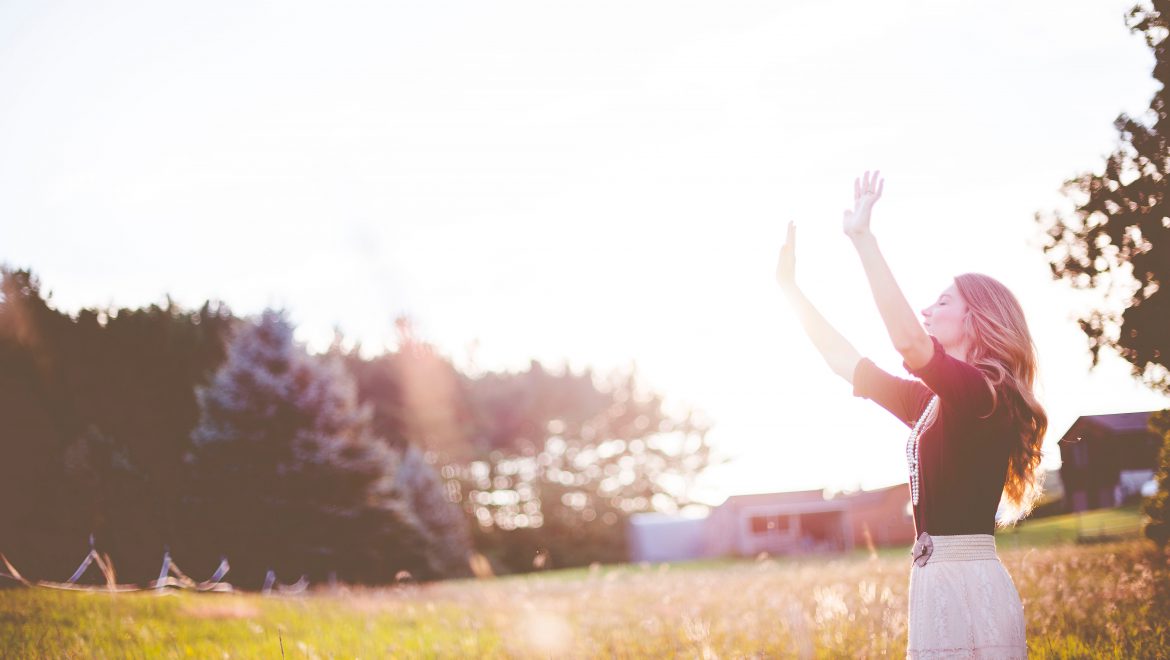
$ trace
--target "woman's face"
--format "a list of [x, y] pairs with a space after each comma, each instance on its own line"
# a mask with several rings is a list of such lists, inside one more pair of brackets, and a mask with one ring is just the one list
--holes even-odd
[[937, 338], [946, 350], [953, 355], [965, 355], [966, 339], [963, 332], [963, 320], [967, 312], [967, 305], [953, 283], [952, 285], [942, 292], [935, 302], [921, 311], [923, 318], [923, 325], [927, 332]]

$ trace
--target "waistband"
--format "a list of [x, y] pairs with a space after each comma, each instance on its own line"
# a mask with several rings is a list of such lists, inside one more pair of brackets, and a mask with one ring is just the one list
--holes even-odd
[[998, 559], [994, 534], [944, 535], [935, 536], [922, 532], [911, 551], [912, 560], [920, 566], [933, 562], [991, 560]]

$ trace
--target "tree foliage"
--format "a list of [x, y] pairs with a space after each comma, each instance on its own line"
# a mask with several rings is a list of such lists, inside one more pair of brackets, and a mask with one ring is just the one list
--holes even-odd
[[474, 547], [489, 558], [498, 570], [511, 572], [627, 559], [626, 525], [629, 514], [653, 510], [672, 511], [690, 505], [694, 481], [702, 471], [719, 462], [707, 437], [709, 426], [697, 413], [667, 414], [661, 396], [640, 386], [635, 371], [599, 379], [593, 372], [551, 371], [533, 360], [526, 371], [462, 374], [435, 348], [416, 336], [409, 322], [400, 319], [397, 351], [367, 359], [359, 358], [357, 349], [342, 353], [350, 371], [356, 374], [361, 400], [374, 406], [377, 432], [400, 435], [402, 445], [419, 447], [433, 457], [450, 492], [472, 524]]
[[661, 395], [642, 391], [635, 372], [616, 375], [599, 384], [592, 373], [550, 372], [534, 361], [525, 372], [487, 375], [464, 383], [480, 435], [472, 440], [479, 449], [479, 460], [452, 466], [451, 474], [457, 479], [468, 511], [475, 517], [477, 548], [510, 570], [527, 570], [539, 554], [541, 566], [574, 566], [599, 561], [626, 561], [628, 515], [653, 510], [674, 511], [691, 504], [694, 481], [703, 471], [723, 459], [715, 455], [707, 437], [709, 426], [694, 413], [674, 417], [664, 411]]
[[54, 309], [36, 277], [29, 270], [0, 270], [0, 503], [0, 549], [34, 575], [59, 579], [73, 570], [91, 532], [101, 540], [104, 550], [118, 558], [121, 573], [134, 580], [156, 575], [163, 546], [172, 543], [182, 528], [183, 457], [198, 413], [193, 387], [207, 378], [223, 357], [222, 334], [231, 319], [225, 308], [208, 305], [191, 312], [172, 305], [104, 311], [82, 310], [75, 319]]
[[634, 372], [600, 378], [591, 373], [553, 372], [534, 361], [526, 371], [463, 373], [400, 320], [398, 347], [366, 358], [337, 344], [324, 355], [311, 355], [293, 339], [293, 326], [277, 311], [241, 320], [220, 304], [187, 311], [170, 302], [139, 309], [82, 309], [73, 316], [59, 312], [29, 271], [0, 272], [0, 521], [0, 549], [32, 578], [61, 579], [75, 568], [91, 532], [116, 563], [120, 579], [142, 583], [156, 576], [164, 547], [193, 576], [209, 574], [226, 554], [237, 586], [257, 586], [269, 568], [290, 581], [300, 574], [375, 583], [394, 580], [402, 569], [421, 579], [467, 574], [472, 544], [506, 572], [626, 559], [625, 520], [634, 511], [674, 510], [689, 504], [692, 481], [717, 460], [707, 439], [708, 425], [695, 413], [669, 414], [660, 396], [641, 387]]
[[1154, 77], [1161, 85], [1151, 101], [1148, 111], [1140, 116], [1120, 115], [1115, 122], [1120, 142], [1099, 173], [1087, 172], [1066, 181], [1063, 191], [1076, 206], [1072, 214], [1053, 213], [1036, 215], [1048, 235], [1043, 247], [1055, 279], [1067, 281], [1075, 288], [1102, 291], [1101, 305], [1079, 320], [1096, 365], [1102, 348], [1113, 348], [1132, 365], [1134, 375], [1154, 388], [1170, 393], [1170, 286], [1170, 202], [1170, 123], [1167, 84], [1170, 80], [1170, 53], [1167, 49], [1167, 36], [1170, 31], [1170, 0], [1155, 0], [1134, 6], [1127, 18], [1131, 31], [1142, 35], [1155, 56]]
[[1163, 548], [1170, 544], [1170, 411], [1160, 411], [1151, 416], [1150, 428], [1164, 438], [1155, 475], [1159, 488], [1155, 495], [1143, 502], [1143, 512], [1147, 518], [1143, 531], [1147, 537]]
[[425, 557], [428, 575], [459, 576], [469, 573], [471, 545], [468, 523], [461, 508], [454, 500], [452, 489], [447, 485], [419, 447], [410, 444], [405, 450], [395, 476], [395, 487], [403, 494], [420, 534], [424, 537]]
[[374, 582], [392, 581], [401, 569], [420, 579], [468, 573], [454, 558], [468, 551], [465, 520], [447, 530], [435, 513], [416, 519], [414, 509], [453, 507], [442, 484], [427, 476], [425, 465], [403, 474], [405, 447], [396, 447], [376, 436], [368, 410], [358, 404], [352, 376], [334, 358], [310, 356], [292, 341], [292, 328], [277, 314], [266, 314], [256, 323], [238, 320], [224, 307], [207, 304], [193, 312], [170, 304], [139, 309], [81, 310], [75, 317], [56, 311], [31, 272], [5, 269], [0, 276], [0, 457], [0, 549], [33, 578], [61, 579], [76, 567], [90, 533], [115, 560], [120, 578], [141, 583], [157, 576], [164, 547], [193, 575], [208, 574], [225, 554], [234, 566], [230, 580], [245, 586], [258, 586], [270, 566], [282, 577], [305, 573]]
[[[281, 313], [269, 310], [253, 323], [244, 323], [230, 344], [228, 357], [210, 385], [198, 391], [202, 415], [193, 435], [192, 462], [196, 476], [195, 498], [207, 515], [202, 525], [250, 575], [260, 575], [277, 565], [286, 573], [305, 572], [317, 580], [332, 574], [349, 581], [388, 582], [401, 570], [426, 579], [442, 575], [426, 558], [431, 551], [417, 514], [421, 509], [430, 514], [428, 498], [446, 498], [440, 485], [407, 477], [422, 470], [412, 463], [402, 474], [400, 453], [372, 433], [369, 409], [359, 405], [354, 381], [334, 356], [311, 357], [293, 339], [294, 328]], [[467, 554], [467, 545], [448, 535], [446, 552]]]

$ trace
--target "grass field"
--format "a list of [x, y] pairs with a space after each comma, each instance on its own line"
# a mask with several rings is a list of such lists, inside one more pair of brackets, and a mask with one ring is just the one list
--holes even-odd
[[1078, 514], [1070, 514], [1025, 521], [1011, 530], [1002, 532], [997, 536], [997, 543], [1000, 548], [1023, 547], [1033, 547], [1095, 539], [1116, 540], [1139, 536], [1142, 522], [1139, 504], [1129, 506], [1089, 511]]
[[[905, 549], [818, 559], [692, 562], [679, 564], [605, 566], [485, 580], [469, 580], [381, 589], [348, 589], [296, 597], [266, 597], [254, 594], [107, 594], [18, 589], [0, 591], [0, 646], [6, 658], [85, 657], [311, 658], [454, 657], [628, 657], [773, 658], [902, 657], [904, 653], [909, 562]], [[1033, 521], [999, 538], [1000, 555], [1024, 599], [1031, 658], [1165, 658], [1170, 645], [1170, 571], [1166, 559], [1141, 538], [1094, 544], [1067, 543], [1070, 525], [1075, 538], [1078, 521], [1066, 517]], [[1094, 513], [1118, 521], [1136, 517], [1136, 509]]]

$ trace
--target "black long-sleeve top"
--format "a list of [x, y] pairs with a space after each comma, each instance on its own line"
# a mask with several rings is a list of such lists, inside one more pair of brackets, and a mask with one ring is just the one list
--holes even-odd
[[919, 504], [914, 507], [915, 535], [925, 531], [933, 535], [994, 534], [995, 516], [1005, 484], [1010, 447], [1020, 438], [1003, 401], [995, 402], [990, 384], [976, 367], [948, 355], [936, 338], [932, 337], [935, 353], [926, 365], [915, 371], [903, 363], [904, 368], [922, 381], [899, 378], [877, 367], [871, 360], [863, 358], [854, 369], [853, 395], [873, 400], [912, 428], [934, 395], [940, 396], [936, 420], [919, 436]]

